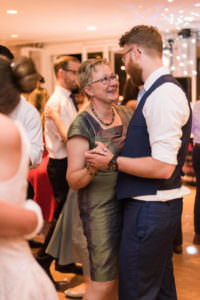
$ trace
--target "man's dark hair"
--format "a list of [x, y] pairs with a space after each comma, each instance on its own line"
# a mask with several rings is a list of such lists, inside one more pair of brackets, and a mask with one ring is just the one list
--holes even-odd
[[14, 57], [14, 56], [10, 50], [6, 47], [2, 45], [0, 45], [0, 55], [7, 57], [9, 59], [13, 59]]

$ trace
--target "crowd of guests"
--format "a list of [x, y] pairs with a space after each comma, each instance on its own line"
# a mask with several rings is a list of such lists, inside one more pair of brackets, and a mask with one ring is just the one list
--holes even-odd
[[[0, 71], [0, 91], [0, 123], [6, 130], [0, 133], [0, 158], [2, 166], [0, 173], [1, 217], [0, 237], [1, 271], [6, 278], [0, 286], [6, 299], [17, 297], [21, 299], [57, 299], [56, 291], [67, 282], [56, 282], [50, 271], [51, 262], [55, 260], [55, 269], [61, 272], [83, 274], [84, 282], [79, 285], [64, 292], [67, 297], [78, 298], [83, 297], [84, 300], [136, 300], [177, 299], [172, 260], [174, 242], [181, 223], [182, 205], [182, 198], [189, 192], [181, 183], [182, 170], [191, 132], [192, 116], [190, 105], [183, 89], [162, 65], [162, 39], [160, 33], [152, 26], [139, 25], [134, 27], [120, 38], [122, 57], [129, 78], [124, 91], [124, 105], [118, 105], [119, 89], [118, 77], [105, 59], [89, 59], [81, 63], [74, 56], [62, 56], [57, 58], [53, 65], [56, 81], [55, 89], [51, 97], [42, 86], [44, 79], [37, 71], [31, 58], [20, 57], [15, 59], [9, 49], [0, 46]], [[28, 169], [35, 168], [41, 163], [43, 150], [43, 137], [48, 155], [47, 172], [56, 204], [45, 240], [34, 259], [28, 246], [27, 239], [31, 240], [42, 228], [42, 217], [40, 209], [36, 202], [27, 199], [34, 199], [34, 192], [27, 180]], [[193, 129], [195, 146], [193, 155], [195, 172], [197, 177], [197, 192], [195, 202], [195, 232], [194, 243], [200, 244], [200, 194], [199, 161], [200, 130], [198, 122], [199, 104], [194, 107]], [[18, 286], [10, 292], [9, 283], [17, 273]], [[25, 290], [20, 287], [25, 279], [28, 283]], [[9, 255], [9, 249], [13, 249], [15, 255]], [[27, 184], [29, 188], [26, 195]]]

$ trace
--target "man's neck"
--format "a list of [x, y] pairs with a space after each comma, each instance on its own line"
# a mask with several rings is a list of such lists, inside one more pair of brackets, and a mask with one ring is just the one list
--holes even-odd
[[67, 91], [71, 92], [66, 86], [66, 85], [59, 81], [56, 81], [56, 86], [62, 87], [62, 88], [67, 90]]
[[144, 83], [150, 75], [158, 69], [164, 66], [163, 65], [161, 58], [160, 60], [160, 58], [158, 59], [154, 59], [150, 60], [147, 62], [146, 63], [144, 68], [143, 69], [143, 77]]

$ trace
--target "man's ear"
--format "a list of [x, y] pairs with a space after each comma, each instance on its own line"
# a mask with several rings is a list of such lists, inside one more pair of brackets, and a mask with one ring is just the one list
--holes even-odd
[[58, 79], [63, 77], [63, 72], [65, 71], [61, 68], [60, 68], [57, 73], [57, 77]]
[[93, 95], [92, 89], [91, 86], [87, 85], [89, 86], [85, 86], [84, 89], [84, 91], [88, 96], [92, 97]]
[[136, 60], [140, 58], [141, 56], [141, 52], [136, 45], [133, 45], [132, 49], [134, 50], [132, 52]]

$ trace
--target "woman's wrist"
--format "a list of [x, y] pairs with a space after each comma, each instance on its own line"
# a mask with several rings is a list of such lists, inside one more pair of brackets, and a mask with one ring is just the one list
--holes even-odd
[[91, 168], [87, 163], [85, 167], [86, 169], [88, 174], [93, 177], [94, 176], [96, 175], [96, 172], [93, 170]]

